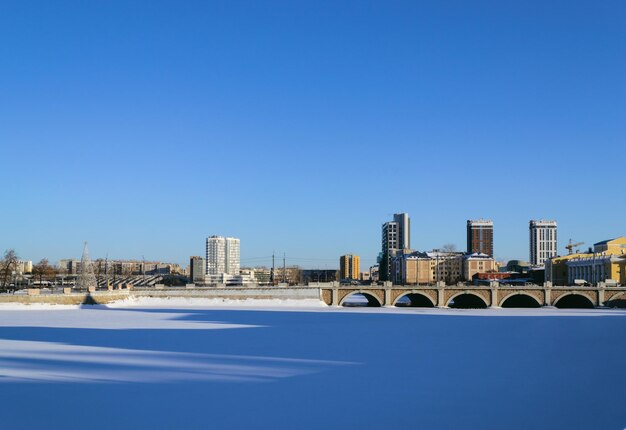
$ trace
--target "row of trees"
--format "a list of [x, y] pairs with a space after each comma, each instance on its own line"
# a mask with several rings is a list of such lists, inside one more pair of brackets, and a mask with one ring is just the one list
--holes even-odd
[[[16, 289], [17, 279], [16, 273], [19, 261], [19, 257], [14, 249], [5, 250], [2, 260], [0, 260], [0, 291], [5, 292], [11, 292]], [[39, 283], [41, 285], [43, 281], [47, 281], [54, 280], [58, 273], [57, 269], [50, 265], [48, 259], [44, 258], [34, 265], [31, 273]]]

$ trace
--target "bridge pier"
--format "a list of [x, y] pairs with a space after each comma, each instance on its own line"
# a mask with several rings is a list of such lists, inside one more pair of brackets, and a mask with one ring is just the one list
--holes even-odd
[[445, 283], [443, 282], [438, 282], [437, 285], [437, 298], [436, 307], [439, 308], [448, 308], [447, 304], [445, 301]]
[[382, 304], [383, 307], [393, 307], [392, 300], [392, 292], [391, 288], [385, 288], [384, 291], [384, 301]]
[[598, 291], [596, 307], [597, 306], [599, 307], [604, 305], [605, 301], [605, 283], [603, 282], [599, 282], [597, 288], [598, 286]]
[[499, 284], [498, 282], [494, 282], [492, 283], [492, 287], [490, 290], [490, 308], [500, 308], [498, 301], [498, 290]]
[[335, 287], [332, 291], [332, 305], [338, 307], [340, 306], [339, 293], [338, 289], [336, 288]]
[[545, 283], [544, 284], [544, 290], [543, 288], [544, 296], [544, 306], [548, 306], [551, 307], [552, 305], [552, 289], [551, 291], [552, 284], [551, 282], [547, 282]]

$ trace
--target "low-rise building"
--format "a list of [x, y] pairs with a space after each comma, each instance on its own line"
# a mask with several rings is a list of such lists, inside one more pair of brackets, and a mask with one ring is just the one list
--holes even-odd
[[579, 253], [551, 258], [545, 262], [545, 279], [555, 285], [571, 285], [583, 281], [590, 284], [596, 284], [600, 282], [608, 282], [626, 285], [626, 236], [603, 241], [594, 244], [593, 252]]
[[592, 256], [594, 254], [586, 253], [578, 253], [574, 254], [554, 257], [545, 261], [545, 277], [546, 281], [550, 282], [554, 285], [559, 286], [569, 285], [568, 267], [567, 262], [572, 259], [585, 258]]
[[303, 285], [307, 285], [310, 283], [316, 283], [320, 282], [324, 283], [329, 282], [334, 282], [339, 280], [339, 274], [337, 270], [333, 269], [305, 269], [301, 271], [301, 280]]
[[264, 267], [255, 267], [253, 268], [245, 268], [241, 269], [240, 273], [249, 275], [255, 280], [257, 284], [262, 285], [271, 285], [271, 269]]
[[392, 271], [394, 284], [412, 285], [423, 284], [430, 284], [442, 281], [448, 284], [454, 284], [461, 281], [463, 276], [463, 263], [465, 254], [461, 252], [443, 252], [439, 251], [423, 252], [402, 253], [392, 259]]
[[473, 253], [471, 254], [466, 254], [463, 263], [463, 279], [466, 281], [471, 281], [476, 273], [497, 272], [498, 270], [497, 262], [493, 258], [486, 254], [482, 253]]
[[302, 271], [300, 267], [296, 266], [286, 267], [287, 268], [278, 267], [274, 269], [273, 278], [273, 284], [282, 284], [297, 285], [302, 282]]

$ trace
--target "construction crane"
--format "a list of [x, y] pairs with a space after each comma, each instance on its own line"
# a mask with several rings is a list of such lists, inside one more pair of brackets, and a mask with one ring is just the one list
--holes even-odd
[[572, 239], [569, 239], [569, 244], [564, 247], [568, 250], [568, 255], [572, 255], [573, 253], [573, 249], [576, 247], [584, 244], [584, 242], [581, 242], [573, 243]]

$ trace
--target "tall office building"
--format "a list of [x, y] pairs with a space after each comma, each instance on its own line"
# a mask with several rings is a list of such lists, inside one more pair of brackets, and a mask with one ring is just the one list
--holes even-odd
[[196, 283], [204, 283], [205, 267], [205, 261], [202, 257], [198, 256], [190, 256], [190, 272], [189, 277], [191, 282]]
[[410, 219], [408, 213], [401, 213], [393, 215], [393, 221], [386, 222], [382, 226], [382, 251], [379, 259], [380, 269], [379, 275], [381, 280], [386, 281], [391, 279], [391, 259], [403, 250], [410, 249]]
[[467, 253], [473, 254], [478, 253], [485, 254], [493, 258], [493, 221], [482, 219], [476, 220], [467, 220]]
[[240, 240], [237, 238], [217, 236], [211, 236], [206, 239], [206, 275], [225, 275], [240, 276]]
[[347, 254], [340, 257], [340, 279], [354, 280], [358, 280], [360, 275], [360, 257], [356, 255], [351, 254]]
[[534, 265], [543, 265], [546, 260], [557, 255], [557, 225], [556, 221], [548, 220], [531, 220], [529, 223], [530, 239], [530, 262]]
[[399, 214], [394, 214], [394, 221], [398, 227], [398, 249], [410, 249], [410, 221], [408, 213], [401, 213]]

